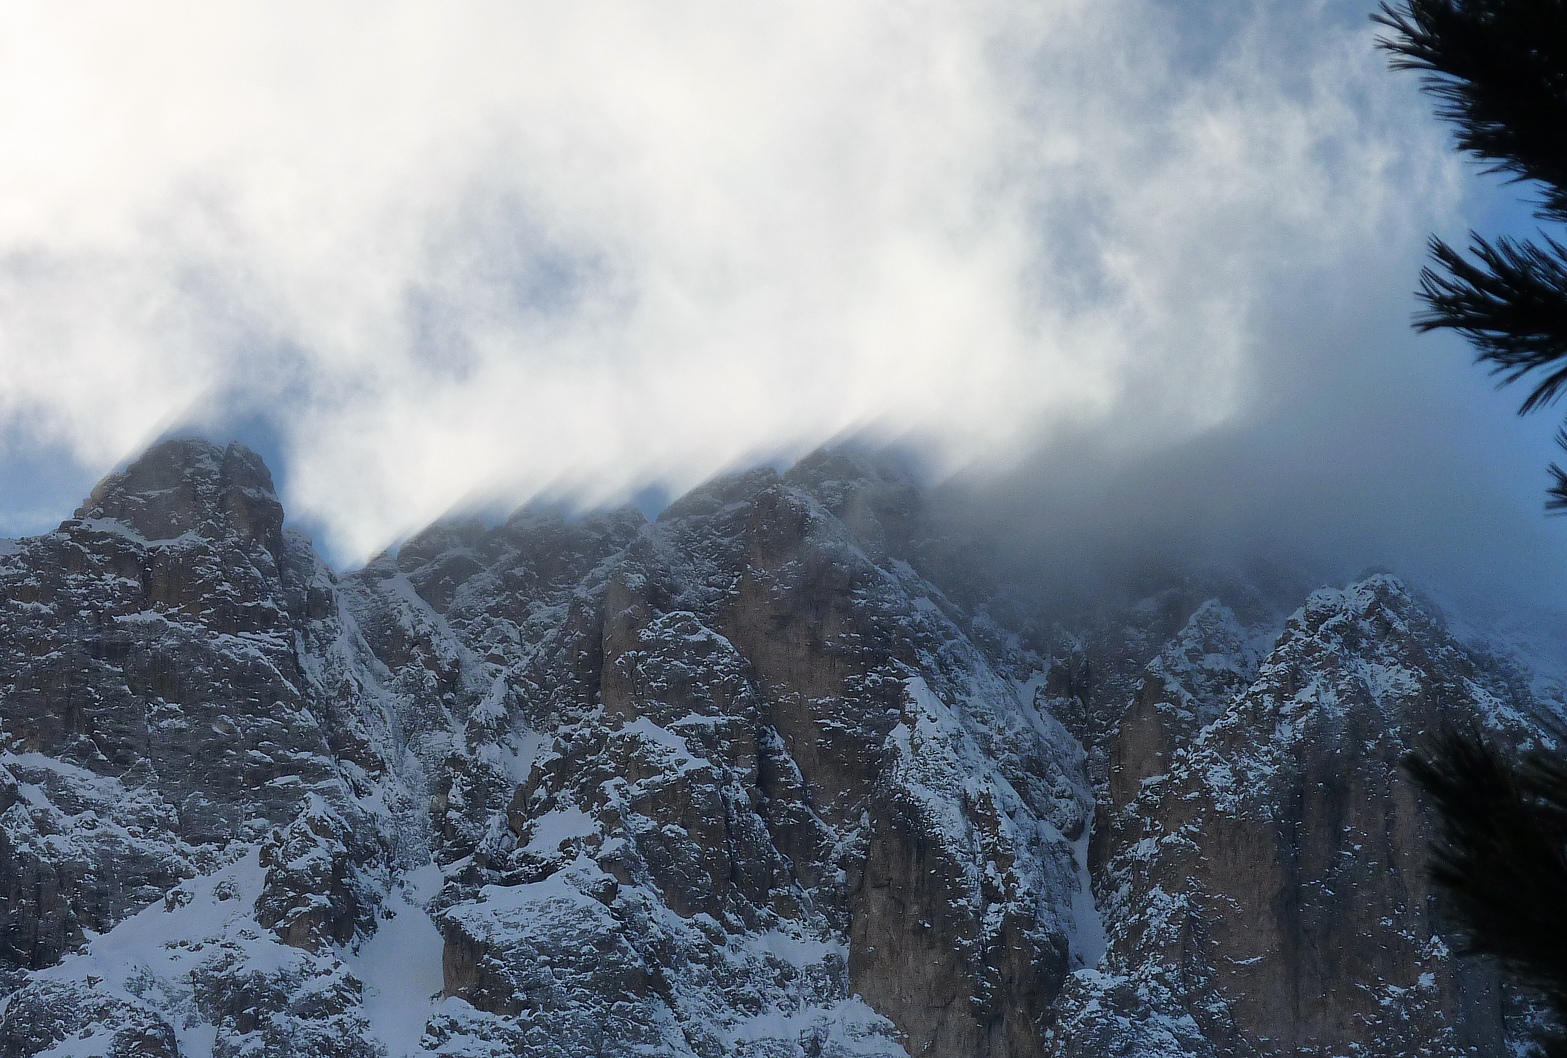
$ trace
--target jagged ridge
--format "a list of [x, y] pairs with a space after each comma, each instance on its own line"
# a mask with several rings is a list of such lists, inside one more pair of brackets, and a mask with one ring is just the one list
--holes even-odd
[[1447, 955], [1418, 863], [1429, 823], [1395, 765], [1417, 732], [1444, 716], [1479, 716], [1515, 741], [1534, 737], [1543, 703], [1453, 639], [1430, 609], [1389, 576], [1316, 595], [1279, 630], [1249, 596], [1249, 627], [1197, 583], [1076, 628], [1040, 611], [1011, 629], [971, 589], [943, 592], [951, 542], [934, 539], [918, 488], [894, 470], [851, 452], [821, 452], [784, 475], [758, 470], [696, 490], [650, 524], [633, 510], [575, 519], [524, 510], [501, 525], [443, 523], [341, 579], [284, 522], [267, 468], [243, 447], [166, 441], [100, 487], [60, 530], [0, 549], [0, 885], [7, 894], [0, 1054], [528, 1054], [980, 1055], [1501, 1053], [1512, 1031], [1495, 981]]

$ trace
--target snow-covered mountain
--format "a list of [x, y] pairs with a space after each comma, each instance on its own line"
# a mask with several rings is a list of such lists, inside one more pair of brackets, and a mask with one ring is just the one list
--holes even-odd
[[1386, 574], [1288, 601], [1234, 581], [1204, 580], [1086, 616], [986, 602], [904, 476], [859, 455], [824, 451], [783, 474], [758, 470], [699, 488], [649, 523], [633, 510], [574, 519], [528, 510], [501, 524], [443, 523], [343, 578], [289, 529], [263, 463], [244, 448], [177, 439], [109, 477], [56, 532], [0, 546], [0, 1056], [719, 1055], [778, 1056], [1443, 1055], [1508, 1053], [1529, 1013], [1486, 968], [1452, 956], [1421, 863], [1432, 819], [1397, 767], [1400, 756], [1443, 719], [1474, 720], [1521, 744], [1562, 711], [1559, 692], [1511, 658], [1460, 643], [1433, 607]]

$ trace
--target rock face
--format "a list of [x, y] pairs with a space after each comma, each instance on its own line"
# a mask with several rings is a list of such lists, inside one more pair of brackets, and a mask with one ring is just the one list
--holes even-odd
[[1489, 966], [1452, 959], [1440, 935], [1441, 909], [1423, 870], [1434, 822], [1399, 770], [1403, 755], [1442, 723], [1479, 721], [1515, 743], [1528, 736], [1530, 704], [1480, 668], [1397, 580], [1378, 575], [1342, 591], [1318, 591], [1294, 617], [1253, 673], [1240, 646], [1247, 638], [1225, 610], [1206, 606], [1152, 665], [1116, 736], [1107, 864], [1096, 887], [1111, 937], [1101, 966], [1078, 973], [1058, 1003], [1051, 1050], [1060, 1055], [1273, 1054], [1505, 1054], [1503, 995]]
[[448, 875], [436, 919], [445, 938], [445, 990], [471, 1008], [432, 1027], [434, 1038], [620, 1054], [640, 1047], [675, 1054], [899, 1052], [1038, 1055], [1037, 1023], [1070, 967], [1084, 963], [1077, 927], [1086, 895], [1080, 857], [1092, 808], [1079, 745], [1020, 690], [1011, 659], [991, 660], [966, 636], [961, 615], [907, 563], [904, 530], [919, 500], [907, 484], [828, 457], [782, 476], [757, 473], [689, 495], [651, 526], [622, 515], [571, 525], [526, 514], [490, 531], [437, 529], [366, 569], [353, 588], [353, 608], [428, 731], [436, 858]]
[[[12, 545], [0, 559], [0, 804], [0, 890], [5, 896], [0, 969], [17, 992], [0, 1015], [0, 1037], [18, 1054], [45, 1050], [78, 1021], [108, 1048], [132, 1030], [141, 1054], [168, 1048], [175, 1021], [205, 1007], [217, 1030], [214, 1046], [237, 1053], [285, 1025], [286, 1009], [264, 1017], [228, 992], [253, 987], [235, 975], [258, 974], [214, 952], [189, 971], [208, 982], [198, 991], [186, 980], [184, 1002], [166, 1004], [158, 986], [100, 989], [38, 972], [139, 910], [181, 899], [186, 879], [212, 875], [245, 853], [327, 817], [355, 839], [330, 843], [341, 863], [336, 892], [279, 859], [255, 878], [260, 918], [254, 944], [316, 946], [370, 924], [369, 903], [341, 895], [368, 886], [391, 859], [364, 802], [387, 777], [384, 756], [372, 748], [379, 717], [357, 690], [345, 627], [336, 612], [334, 579], [302, 537], [287, 532], [269, 474], [253, 452], [194, 440], [162, 444], [125, 472], [106, 479], [74, 517], [53, 533]], [[364, 1028], [347, 1005], [320, 1025], [321, 1053], [346, 1053], [327, 1037]], [[279, 973], [269, 986], [284, 994], [304, 984]]]
[[1434, 613], [1389, 576], [1314, 595], [1294, 617], [1253, 588], [1165, 592], [1080, 622], [1015, 600], [994, 606], [951, 579], [950, 542], [934, 538], [918, 489], [873, 459], [825, 451], [784, 474], [756, 470], [697, 489], [650, 523], [632, 510], [575, 518], [524, 510], [502, 524], [443, 523], [340, 579], [285, 522], [267, 470], [252, 452], [180, 439], [105, 480], [57, 532], [0, 548], [0, 1055], [909, 1055], [1041, 1058], [1045, 1055], [1502, 1054], [1512, 1038], [1496, 980], [1448, 954], [1420, 865], [1432, 824], [1396, 764], [1418, 735], [1445, 717], [1478, 718], [1514, 742], [1530, 739], [1552, 706], [1450, 636]]

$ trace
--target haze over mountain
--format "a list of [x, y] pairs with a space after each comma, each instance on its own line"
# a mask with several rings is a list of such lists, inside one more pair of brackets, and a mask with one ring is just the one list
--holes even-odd
[[[294, 515], [340, 565], [352, 566], [456, 506], [494, 500], [505, 510], [543, 490], [597, 505], [656, 490], [671, 497], [723, 470], [793, 459], [846, 431], [917, 446], [937, 471], [1031, 465], [1058, 479], [1084, 438], [1116, 464], [1218, 431], [1244, 430], [1223, 474], [1266, 484], [1332, 471], [1350, 483], [1310, 482], [1314, 510], [1429, 550], [1491, 549], [1478, 566], [1534, 563], [1550, 551], [1532, 517], [1549, 430], [1515, 423], [1466, 371], [1462, 349], [1404, 332], [1425, 232], [1514, 225], [1506, 196], [1466, 175], [1411, 83], [1385, 72], [1362, 4], [1164, 3], [993, 3], [683, 6], [658, 15], [606, 3], [557, 11], [517, 4], [441, 14], [394, 4], [373, 21], [333, 4], [267, 13], [194, 4], [77, 19], [61, 7], [0, 14], [38, 45], [6, 61], [17, 86], [0, 113], [0, 263], [0, 484], [4, 535], [42, 530], [100, 476], [167, 431], [241, 437], [269, 457]], [[1493, 511], [1502, 522], [1432, 545], [1403, 510]]]

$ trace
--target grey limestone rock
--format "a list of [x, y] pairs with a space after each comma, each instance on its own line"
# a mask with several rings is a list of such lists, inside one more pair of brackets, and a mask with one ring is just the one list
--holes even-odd
[[285, 521], [267, 469], [251, 451], [188, 439], [165, 442], [103, 483], [58, 531], [0, 547], [0, 1055], [309, 1056], [676, 1055], [755, 1058], [1336, 1055], [1500, 1055], [1516, 1040], [1516, 1007], [1486, 967], [1453, 958], [1420, 863], [1432, 821], [1397, 769], [1399, 757], [1441, 718], [1478, 718], [1514, 742], [1535, 738], [1552, 710], [1503, 659], [1466, 648], [1399, 581], [1381, 576], [1313, 596], [1297, 614], [1243, 579], [1182, 574], [1151, 593], [1058, 610], [989, 582], [931, 515], [923, 492], [890, 464], [843, 449], [710, 482], [650, 521], [631, 510], [575, 515], [534, 507], [496, 524], [455, 518], [340, 578]]
[[1403, 756], [1442, 722], [1480, 723], [1515, 741], [1527, 737], [1526, 708], [1477, 668], [1474, 658], [1399, 581], [1381, 574], [1341, 590], [1319, 591], [1293, 616], [1253, 676], [1202, 647], [1243, 638], [1211, 609], [1199, 612], [1181, 640], [1200, 647], [1162, 656], [1122, 723], [1106, 864], [1097, 887], [1111, 942], [1101, 966], [1078, 974], [1059, 1000], [1051, 1050], [1059, 1055], [1142, 1054], [1500, 1055], [1508, 1052], [1504, 997], [1492, 967], [1454, 958], [1442, 937], [1442, 908], [1424, 870], [1434, 820], [1399, 767]]

